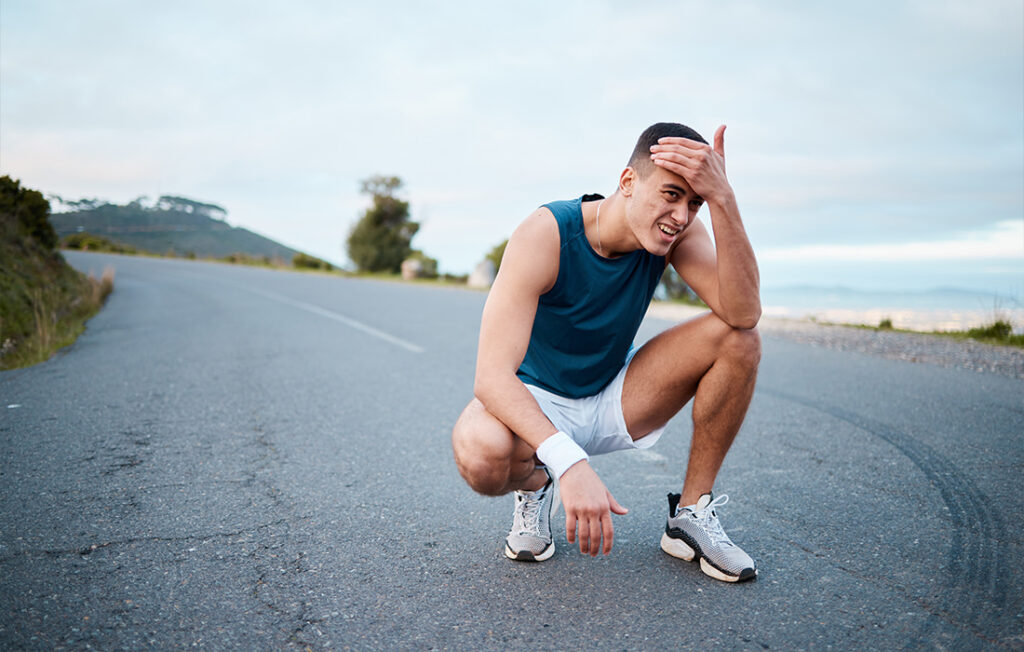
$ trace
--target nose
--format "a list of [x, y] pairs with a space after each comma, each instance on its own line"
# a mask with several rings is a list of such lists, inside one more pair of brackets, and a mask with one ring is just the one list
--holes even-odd
[[682, 227], [686, 227], [690, 219], [690, 215], [687, 207], [680, 207], [673, 211], [672, 219]]

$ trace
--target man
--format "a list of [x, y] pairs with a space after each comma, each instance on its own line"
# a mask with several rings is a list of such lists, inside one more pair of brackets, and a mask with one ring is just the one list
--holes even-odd
[[[693, 398], [693, 434], [682, 494], [669, 494], [669, 517], [660, 547], [669, 554], [690, 561], [699, 559], [702, 571], [719, 580], [735, 582], [756, 577], [755, 562], [724, 533], [715, 511], [728, 497], [712, 495], [713, 481], [749, 407], [760, 357], [760, 340], [755, 328], [760, 316], [758, 269], [724, 168], [724, 125], [715, 132], [713, 148], [694, 130], [676, 123], [657, 123], [643, 132], [612, 196], [593, 195], [545, 205], [526, 218], [510, 238], [482, 316], [474, 395], [453, 429], [453, 449], [459, 471], [473, 489], [488, 496], [516, 492], [513, 524], [504, 549], [510, 559], [544, 561], [555, 551], [548, 521], [558, 479], [566, 515], [566, 539], [591, 556], [612, 551], [614, 532], [611, 514], [626, 514], [588, 463], [588, 455], [653, 445], [671, 417]], [[635, 350], [631, 344], [664, 269], [670, 263], [712, 311], [669, 329]], [[707, 202], [715, 242], [696, 215]]]

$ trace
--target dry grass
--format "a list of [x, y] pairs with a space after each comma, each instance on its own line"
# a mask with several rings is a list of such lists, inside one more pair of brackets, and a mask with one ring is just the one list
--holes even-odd
[[19, 341], [9, 338], [0, 343], [0, 369], [9, 369], [27, 366], [49, 359], [57, 350], [74, 342], [83, 331], [87, 321], [99, 311], [113, 290], [115, 273], [113, 268], [107, 267], [99, 280], [92, 276], [84, 277], [74, 292], [62, 291], [58, 286], [48, 285], [32, 288], [29, 293], [32, 323], [32, 330]]

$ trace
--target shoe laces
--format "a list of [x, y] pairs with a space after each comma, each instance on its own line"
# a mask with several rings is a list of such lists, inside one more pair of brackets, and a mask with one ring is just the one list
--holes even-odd
[[691, 512], [693, 518], [707, 533], [713, 544], [721, 544], [734, 545], [723, 529], [714, 508], [725, 505], [728, 501], [728, 496], [723, 494], [713, 500], [701, 510]]
[[517, 534], [537, 534], [540, 530], [540, 516], [546, 489], [541, 489], [533, 492], [525, 491], [516, 491], [516, 502], [514, 510], [513, 529]]

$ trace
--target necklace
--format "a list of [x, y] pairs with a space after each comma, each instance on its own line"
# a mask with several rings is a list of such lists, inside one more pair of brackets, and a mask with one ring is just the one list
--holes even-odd
[[600, 225], [599, 221], [601, 205], [603, 204], [604, 198], [598, 204], [597, 208], [596, 217], [596, 228], [597, 242], [599, 253], [604, 256], [603, 248], [601, 243], [600, 230]]

